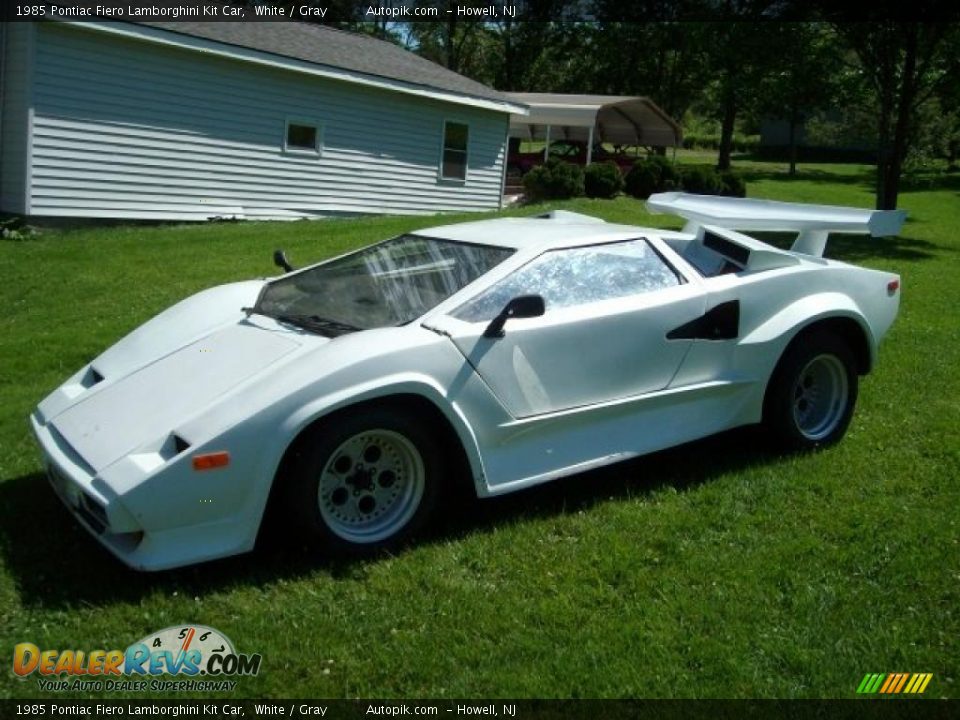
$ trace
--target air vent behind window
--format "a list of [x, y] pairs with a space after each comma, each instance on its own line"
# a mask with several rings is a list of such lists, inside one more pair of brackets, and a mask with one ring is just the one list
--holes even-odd
[[703, 241], [703, 245], [708, 248], [739, 264], [742, 267], [746, 268], [749, 262], [750, 252], [749, 250], [727, 239], [709, 231], [705, 231]]

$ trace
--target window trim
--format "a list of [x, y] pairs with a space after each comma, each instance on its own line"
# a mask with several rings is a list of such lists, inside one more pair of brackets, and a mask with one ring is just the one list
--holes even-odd
[[[299, 116], [289, 116], [285, 118], [282, 149], [284, 153], [302, 156], [319, 157], [322, 155], [323, 145], [323, 132], [324, 126], [316, 119]], [[316, 130], [315, 143], [315, 147], [311, 149], [302, 146], [290, 145], [289, 140], [290, 129], [292, 125], [297, 125], [307, 127], [312, 127]]]
[[[443, 183], [460, 184], [466, 184], [469, 174], [470, 146], [470, 123], [462, 120], [449, 118], [444, 118], [441, 132], [438, 171], [438, 181]], [[447, 127], [451, 124], [456, 124], [464, 126], [467, 132], [466, 147], [464, 151], [464, 175], [462, 178], [458, 177], [453, 177], [444, 175], [444, 158], [446, 150], [446, 141]]]
[[[554, 308], [552, 312], [561, 313], [572, 311], [578, 311], [582, 308], [604, 303], [621, 302], [626, 298], [644, 297], [659, 293], [672, 291], [689, 285], [689, 279], [660, 249], [650, 236], [639, 235], [631, 238], [579, 244], [550, 248], [546, 248], [477, 292], [443, 313], [445, 315], [458, 322], [474, 326], [489, 323], [489, 320], [467, 320], [456, 316], [457, 312], [512, 275], [521, 271], [550, 254], [562, 252], [637, 242], [644, 243], [649, 249], [677, 279], [677, 284], [658, 288], [641, 293], [600, 299], [578, 304]], [[548, 302], [547, 313], [552, 311]]]

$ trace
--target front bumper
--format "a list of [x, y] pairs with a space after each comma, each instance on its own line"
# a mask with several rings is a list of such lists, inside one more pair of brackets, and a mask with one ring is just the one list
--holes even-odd
[[[98, 482], [92, 470], [51, 426], [42, 424], [35, 412], [31, 417], [31, 424], [42, 453], [47, 476], [56, 494], [79, 522], [86, 529], [105, 547], [126, 564], [137, 567], [132, 558], [144, 537], [144, 532], [138, 528], [130, 513], [120, 505], [117, 498]], [[123, 526], [123, 531], [117, 530], [117, 526]]]
[[251, 550], [255, 544], [259, 518], [241, 514], [214, 518], [207, 522], [160, 528], [145, 528], [138, 522], [136, 513], [125, 505], [122, 500], [69, 445], [50, 424], [44, 424], [35, 412], [31, 417], [31, 424], [41, 450], [47, 475], [56, 494], [85, 529], [125, 565], [137, 570], [158, 571], [224, 557]]

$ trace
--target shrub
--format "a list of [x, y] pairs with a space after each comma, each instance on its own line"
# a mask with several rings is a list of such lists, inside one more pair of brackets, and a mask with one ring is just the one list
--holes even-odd
[[537, 201], [555, 199], [566, 199], [584, 195], [584, 172], [579, 166], [556, 159], [551, 157], [545, 164], [532, 169], [523, 178], [523, 183], [526, 195], [530, 201]]
[[39, 235], [39, 231], [33, 226], [26, 224], [24, 216], [11, 216], [10, 217], [0, 218], [0, 239], [15, 241], [33, 239]]
[[736, 197], [746, 197], [746, 184], [742, 177], [734, 171], [730, 170], [726, 170], [719, 173], [722, 189], [721, 194], [725, 196]]
[[611, 161], [592, 163], [587, 166], [584, 172], [584, 188], [586, 196], [592, 198], [613, 198], [624, 188], [624, 180], [616, 163]]
[[712, 168], [701, 166], [677, 166], [664, 156], [652, 156], [638, 161], [626, 176], [625, 183], [626, 191], [632, 196], [643, 199], [655, 193], [680, 189], [689, 193], [738, 197], [746, 197], [746, 184], [739, 174], [731, 170], [719, 172]]
[[647, 162], [650, 163], [658, 169], [660, 178], [658, 192], [662, 192], [674, 190], [680, 187], [680, 172], [677, 165], [664, 156], [658, 155], [654, 155], [647, 158]]
[[638, 198], [646, 198], [655, 193], [668, 191], [676, 189], [679, 185], [680, 176], [675, 165], [664, 156], [652, 156], [637, 161], [628, 173], [625, 179], [625, 189], [631, 195]]
[[[685, 133], [681, 145], [686, 149], [693, 149], [709, 151], [715, 151], [719, 149], [720, 143], [720, 133], [707, 134]], [[757, 152], [760, 148], [760, 135], [746, 135], [739, 133], [735, 133], [732, 139], [732, 151], [740, 153], [746, 153]]]
[[681, 185], [683, 190], [690, 193], [710, 195], [722, 195], [723, 185], [719, 173], [712, 168], [699, 166], [692, 166], [683, 168], [681, 176]]
[[625, 177], [625, 188], [627, 193], [634, 197], [642, 199], [646, 198], [657, 191], [660, 180], [659, 174], [654, 167], [644, 161], [637, 161]]

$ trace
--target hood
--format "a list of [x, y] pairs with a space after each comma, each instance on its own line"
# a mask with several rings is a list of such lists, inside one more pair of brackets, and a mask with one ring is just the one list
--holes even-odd
[[83, 459], [97, 472], [144, 444], [166, 436], [180, 424], [201, 412], [247, 379], [299, 348], [300, 344], [294, 336], [242, 322], [216, 331], [111, 382], [109, 376], [101, 387], [52, 418], [51, 424]]

